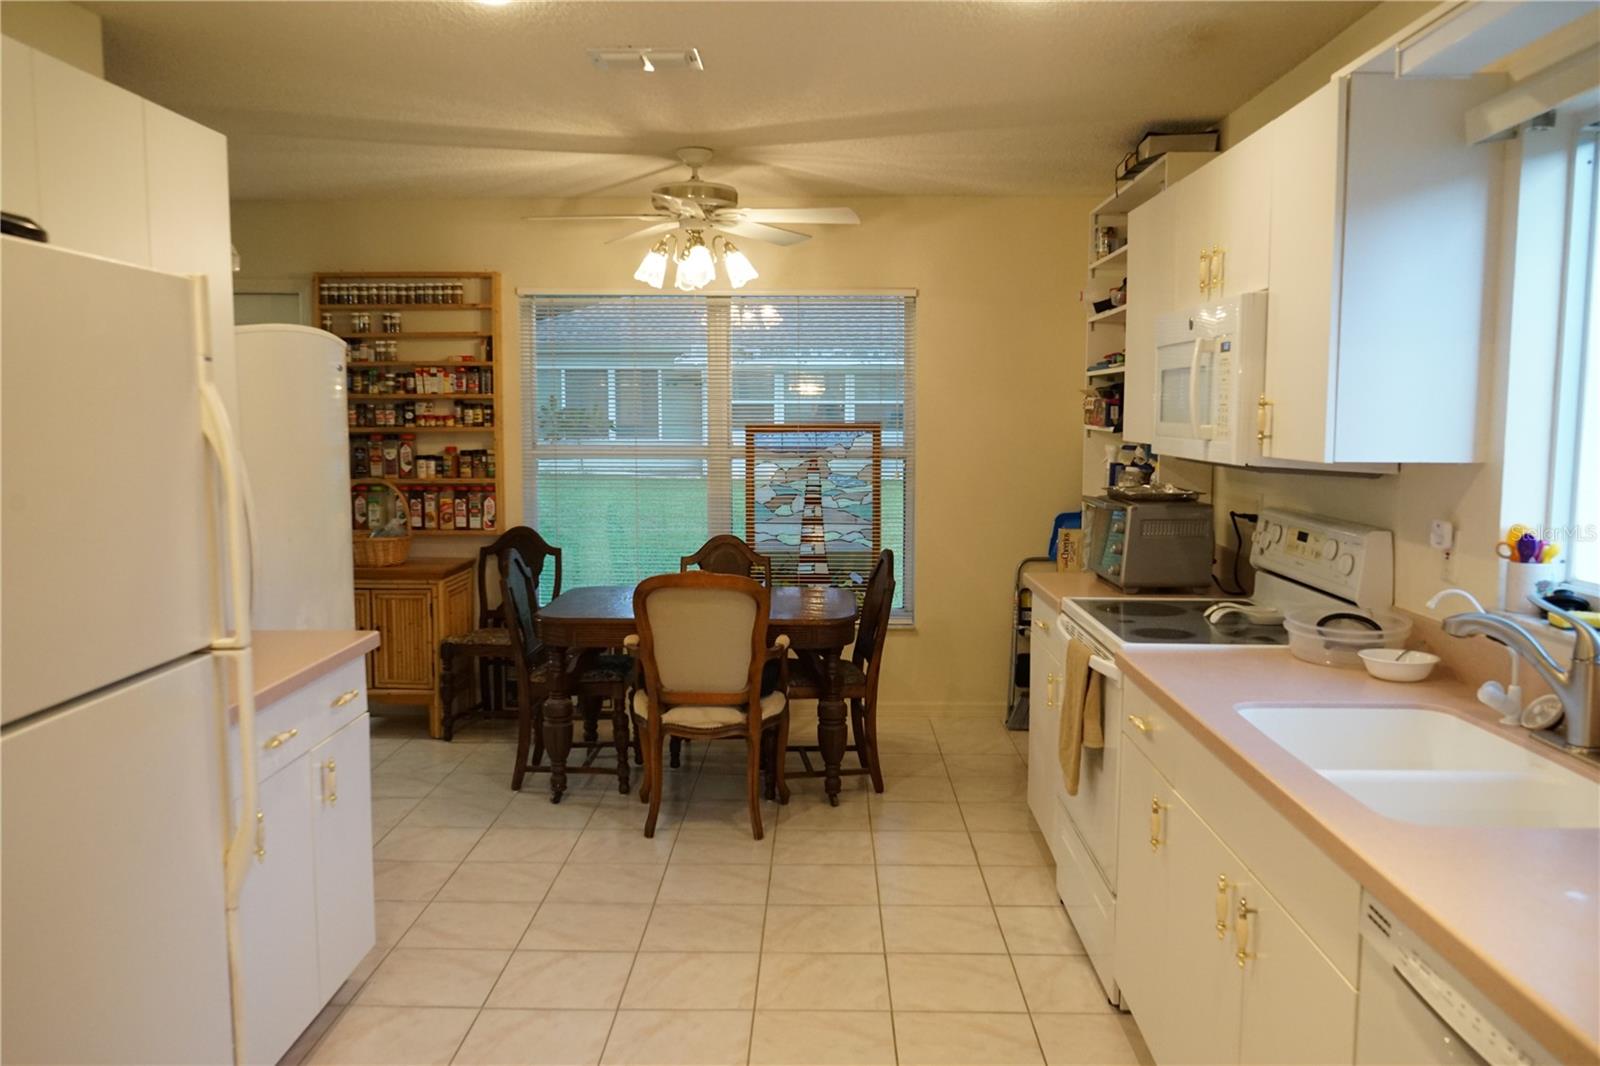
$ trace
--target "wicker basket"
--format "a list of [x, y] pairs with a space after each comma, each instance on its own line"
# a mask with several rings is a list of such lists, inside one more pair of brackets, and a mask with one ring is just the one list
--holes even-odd
[[398, 514], [406, 518], [402, 526], [405, 531], [404, 536], [390, 537], [375, 537], [369, 532], [356, 531], [353, 536], [354, 565], [358, 567], [384, 567], [400, 565], [408, 559], [412, 538], [409, 523], [410, 519], [405, 493], [392, 482], [381, 479], [369, 479], [368, 484], [381, 485], [390, 490], [392, 495], [387, 517], [392, 518]]

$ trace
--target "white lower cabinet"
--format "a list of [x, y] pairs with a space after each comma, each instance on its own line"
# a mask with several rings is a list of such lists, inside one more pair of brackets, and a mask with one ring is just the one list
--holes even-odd
[[1061, 778], [1059, 756], [1060, 700], [1064, 687], [1064, 643], [1055, 624], [1058, 614], [1041, 602], [1041, 597], [1034, 593], [1029, 646], [1029, 729], [1028, 744], [1029, 766], [1028, 801], [1033, 816], [1048, 840], [1053, 840]]
[[309, 757], [312, 778], [318, 966], [320, 1002], [328, 1002], [376, 942], [371, 842], [370, 753], [369, 716], [363, 715], [315, 748]]
[[260, 782], [256, 835], [256, 860], [244, 883], [239, 906], [239, 951], [242, 975], [245, 1063], [276, 1063], [323, 1006], [315, 980], [318, 936], [313, 861], [312, 801], [308, 760], [303, 756]]
[[370, 719], [365, 710], [364, 661], [358, 659], [257, 711], [257, 738], [261, 746], [256, 855], [241, 892], [238, 920], [243, 1014], [243, 1061], [253, 1064], [275, 1064], [343, 984], [375, 942], [370, 789]]
[[1117, 979], [1157, 1063], [1352, 1063], [1354, 1055], [1356, 990], [1230, 847], [1136, 743], [1126, 743], [1122, 774], [1116, 960]]

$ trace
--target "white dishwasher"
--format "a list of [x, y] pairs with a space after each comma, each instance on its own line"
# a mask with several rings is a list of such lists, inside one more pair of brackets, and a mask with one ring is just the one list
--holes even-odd
[[1355, 1063], [1359, 1066], [1429, 1066], [1433, 1064], [1490, 1064], [1494, 1066], [1521, 1066], [1556, 1061], [1370, 895], [1364, 894]]

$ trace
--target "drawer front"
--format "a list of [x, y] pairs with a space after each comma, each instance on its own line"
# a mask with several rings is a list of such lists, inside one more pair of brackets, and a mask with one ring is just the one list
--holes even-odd
[[364, 659], [355, 659], [263, 708], [258, 708], [255, 733], [258, 750], [258, 778], [266, 778], [366, 711], [367, 707]]
[[1122, 686], [1121, 729], [1124, 739], [1132, 748], [1140, 751], [1169, 782], [1176, 783], [1180, 780], [1185, 753], [1196, 743], [1184, 728], [1172, 719], [1171, 715], [1135, 684], [1125, 680]]

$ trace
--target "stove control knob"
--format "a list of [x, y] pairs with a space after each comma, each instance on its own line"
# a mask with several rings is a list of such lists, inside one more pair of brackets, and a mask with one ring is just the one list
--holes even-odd
[[1321, 559], [1332, 562], [1339, 553], [1339, 545], [1337, 541], [1329, 539], [1324, 541], [1320, 550]]
[[1119, 534], [1125, 532], [1125, 524], [1120, 521], [1114, 521], [1111, 526], [1110, 530], [1112, 534]]
[[1277, 543], [1283, 537], [1283, 529], [1281, 525], [1270, 521], [1262, 522], [1261, 529], [1265, 543], [1269, 547]]
[[1120, 575], [1122, 568], [1120, 563], [1113, 563], [1109, 569], [1110, 575], [1114, 577]]
[[1353, 555], [1346, 553], [1338, 558], [1335, 564], [1335, 568], [1341, 576], [1347, 577], [1351, 575], [1355, 567], [1355, 560]]
[[1123, 544], [1119, 542], [1110, 545], [1110, 552], [1115, 555], [1121, 555], [1123, 552]]

